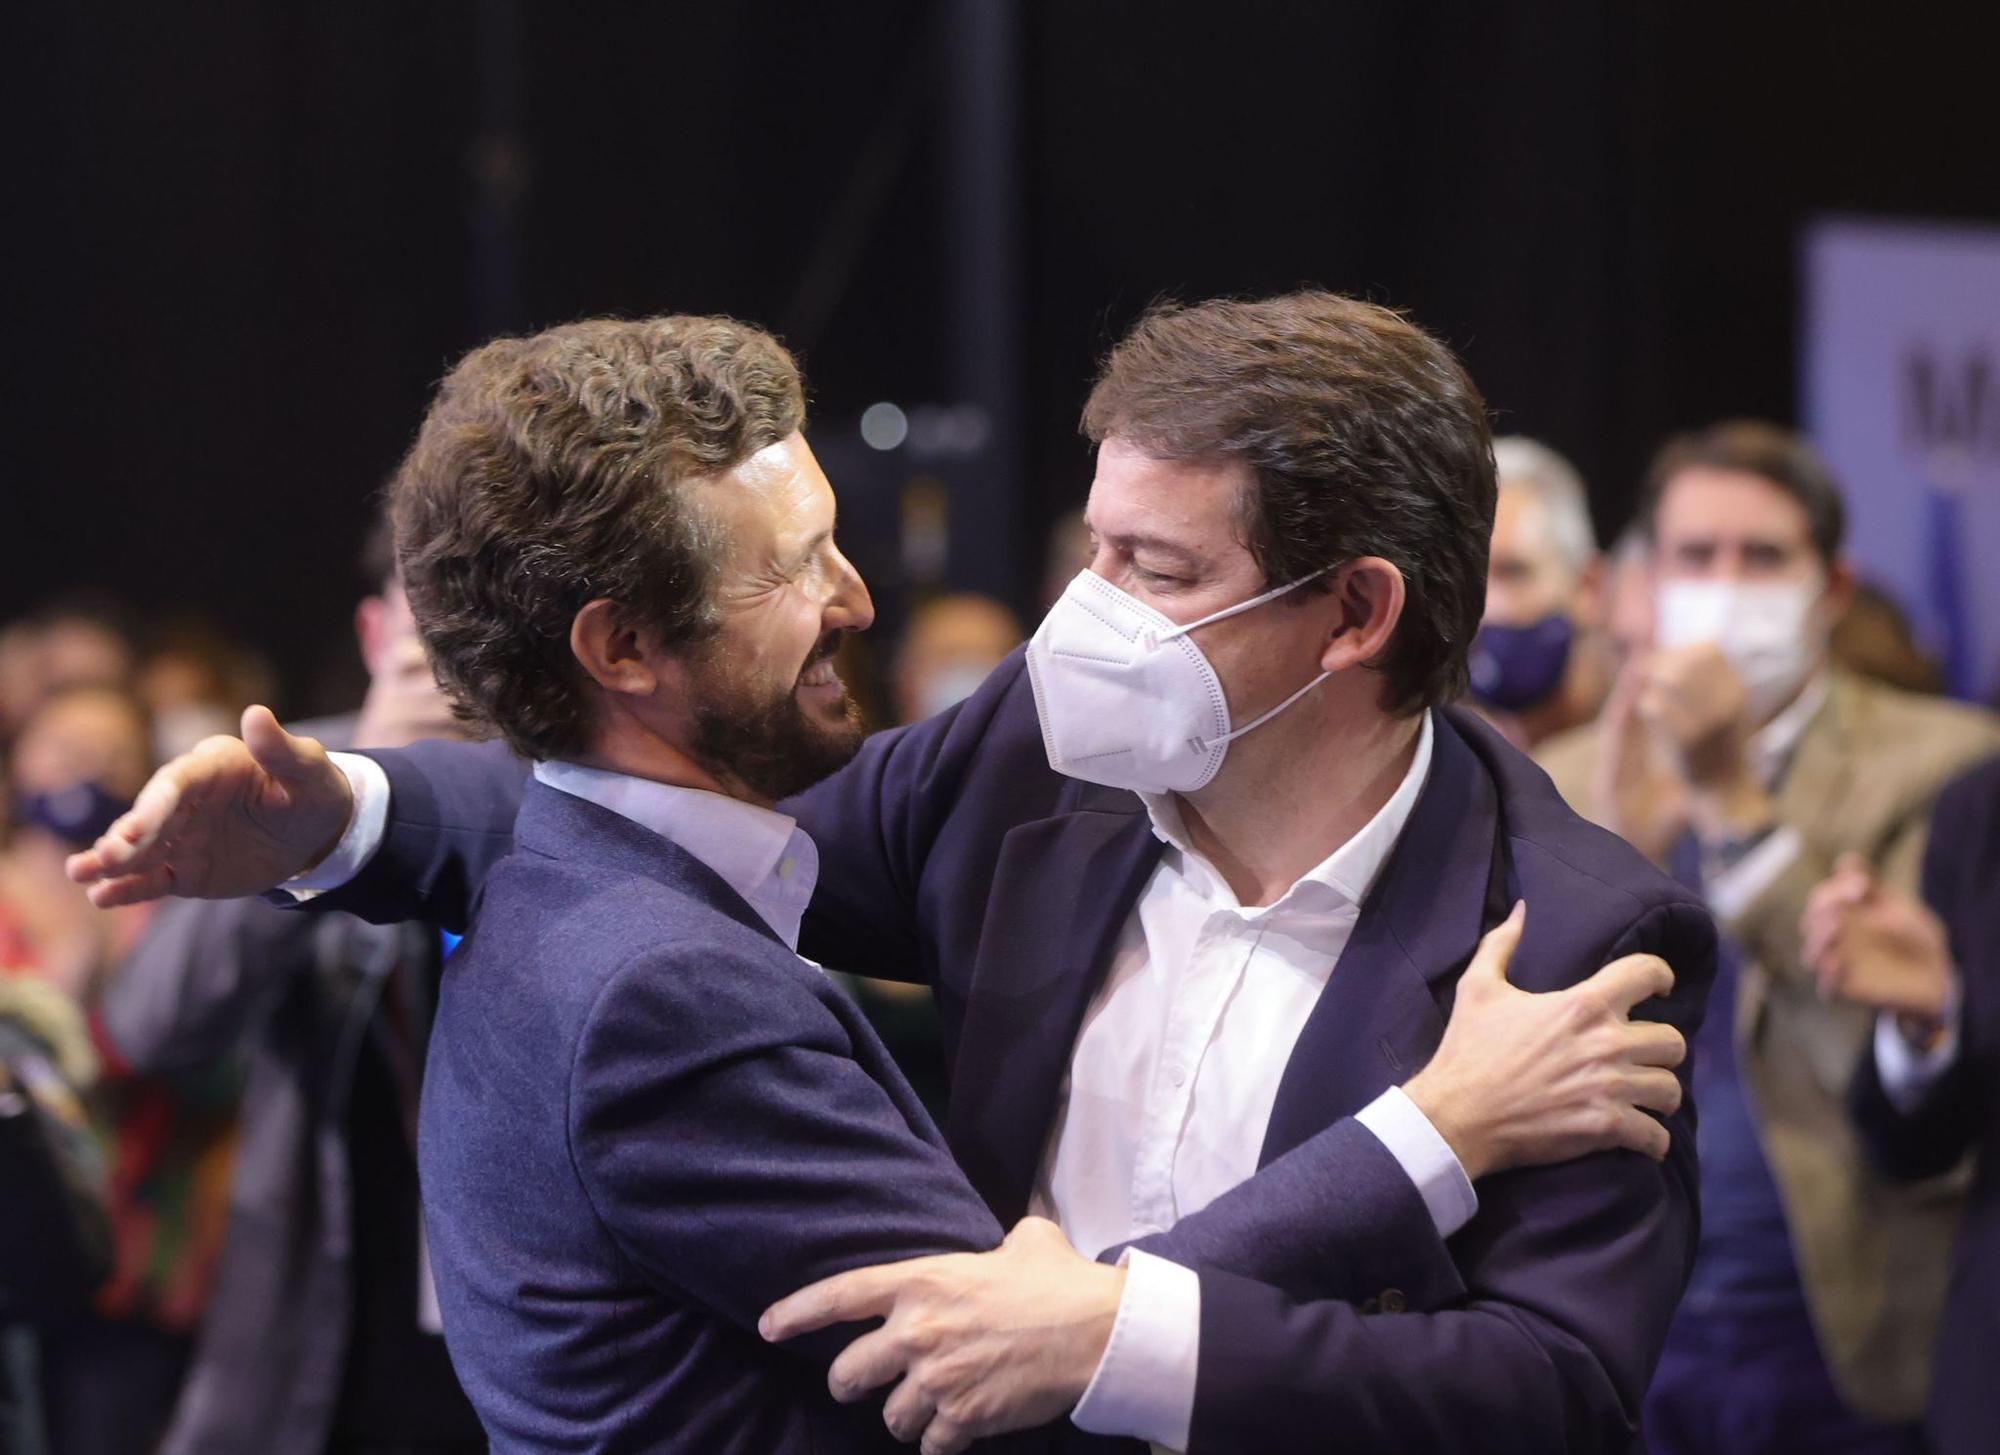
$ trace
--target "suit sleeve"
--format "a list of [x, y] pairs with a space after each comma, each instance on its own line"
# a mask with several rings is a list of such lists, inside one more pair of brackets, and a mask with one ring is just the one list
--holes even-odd
[[499, 742], [472, 743], [432, 741], [401, 750], [367, 752], [385, 771], [392, 789], [389, 813], [382, 845], [352, 882], [300, 905], [306, 911], [342, 910], [377, 924], [420, 920], [462, 933], [488, 873], [511, 850], [513, 829], [529, 767]]
[[[1320, 1450], [1333, 1430], [1357, 1449], [1596, 1451], [1628, 1449], [1636, 1434], [1639, 1408], [1692, 1262], [1697, 1221], [1692, 1109], [1687, 1103], [1668, 1123], [1673, 1147], [1663, 1165], [1632, 1153], [1602, 1153], [1553, 1167], [1518, 1170], [1483, 1182], [1481, 1214], [1451, 1244], [1465, 1293], [1435, 1310], [1411, 1307], [1407, 1289], [1382, 1289], [1365, 1313], [1350, 1300], [1313, 1296], [1220, 1267], [1201, 1270], [1200, 1354], [1190, 1452]], [[1676, 991], [1653, 1011], [1693, 1042], [1714, 972], [1715, 930], [1705, 911], [1675, 902], [1645, 911], [1606, 954], [1658, 953], [1677, 969]], [[1339, 1150], [1335, 1130], [1299, 1148], [1332, 1159]], [[1411, 1218], [1410, 1236], [1425, 1235], [1421, 1215]]]
[[[923, 1133], [858, 1061], [842, 1022], [808, 988], [773, 984], [771, 967], [722, 957], [691, 974], [689, 965], [646, 957], [620, 971], [592, 1011], [572, 1067], [570, 1125], [577, 1170], [602, 1221], [634, 1264], [663, 1287], [685, 1293], [747, 1330], [770, 1303], [816, 1280], [850, 1269], [930, 1254], [991, 1249], [1002, 1231], [926, 1123]], [[850, 1326], [807, 1337], [798, 1347], [823, 1364], [857, 1332]]]
[[[1281, 1287], [1361, 1303], [1394, 1288], [1414, 1308], [1438, 1308], [1462, 1296], [1466, 1287], [1419, 1191], [1385, 1145], [1353, 1116], [1333, 1124], [1167, 1230], [1135, 1241], [1131, 1246], [1191, 1268], [1223, 1271]], [[1103, 1261], [1115, 1261], [1123, 1245], [1105, 1251]], [[1299, 1217], [1299, 1208], [1313, 1208], [1311, 1219]]]
[[1922, 875], [1923, 898], [1945, 923], [1965, 994], [1960, 1019], [1967, 1032], [1959, 1057], [1907, 1112], [1899, 1110], [1885, 1093], [1872, 1044], [1863, 1052], [1849, 1094], [1849, 1108], [1869, 1157], [1887, 1176], [1908, 1182], [1951, 1172], [1972, 1149], [1981, 1129], [1983, 1078], [1993, 1073], [1983, 1062], [1970, 1032], [2000, 980], [2000, 959], [1995, 946], [1980, 942], [1971, 928], [1980, 924], [2000, 886], [2000, 766], [1998, 762], [1961, 779], [1946, 789], [1936, 804]]

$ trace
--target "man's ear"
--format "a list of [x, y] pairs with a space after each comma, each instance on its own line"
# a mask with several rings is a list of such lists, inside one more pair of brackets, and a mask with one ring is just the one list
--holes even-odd
[[361, 599], [355, 610], [354, 625], [361, 657], [371, 676], [377, 673], [377, 660], [385, 646], [387, 603], [382, 596], [372, 594]]
[[650, 696], [658, 689], [658, 675], [643, 632], [632, 624], [616, 602], [602, 597], [585, 604], [573, 619], [570, 634], [570, 650], [588, 677], [609, 692], [634, 696]]
[[1406, 584], [1401, 570], [1381, 557], [1361, 557], [1338, 568], [1330, 593], [1339, 607], [1320, 661], [1324, 671], [1335, 672], [1372, 662], [1387, 648], [1406, 603]]
[[1829, 629], [1845, 615], [1852, 601], [1859, 576], [1852, 562], [1845, 554], [1836, 557], [1828, 567], [1825, 597], [1825, 622]]

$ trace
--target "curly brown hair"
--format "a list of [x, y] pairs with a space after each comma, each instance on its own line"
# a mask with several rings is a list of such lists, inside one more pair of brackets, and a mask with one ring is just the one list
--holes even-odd
[[[1272, 587], [1366, 555], [1395, 564], [1406, 581], [1406, 604], [1389, 646], [1373, 665], [1382, 675], [1384, 709], [1401, 715], [1453, 700], [1466, 691], [1468, 650], [1482, 616], [1497, 491], [1488, 419], [1481, 395], [1447, 346], [1388, 309], [1317, 289], [1263, 299], [1156, 304], [1109, 354], [1084, 410], [1082, 428], [1093, 443], [1114, 436], [1160, 459], [1234, 458], [1248, 466], [1254, 483], [1238, 504], [1241, 537]], [[1288, 600], [1326, 591], [1333, 583], [1323, 575]]]
[[391, 486], [397, 550], [410, 606], [434, 666], [462, 715], [499, 732], [518, 753], [537, 758], [572, 755], [585, 748], [591, 725], [583, 674], [570, 649], [571, 622], [587, 602], [608, 597], [668, 647], [701, 642], [715, 631], [709, 576], [722, 542], [718, 527], [681, 486], [725, 471], [802, 428], [806, 407], [793, 357], [769, 333], [723, 317], [665, 316], [638, 320], [593, 319], [487, 344], [468, 354], [444, 379]]

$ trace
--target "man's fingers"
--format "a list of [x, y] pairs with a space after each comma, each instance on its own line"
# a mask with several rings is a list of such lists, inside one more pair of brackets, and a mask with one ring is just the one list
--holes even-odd
[[1686, 1059], [1687, 1049], [1685, 1037], [1674, 1027], [1657, 1022], [1640, 1021], [1630, 1023], [1629, 1030], [1632, 1040], [1630, 1059], [1634, 1065], [1670, 1069], [1679, 1067]]
[[921, 1455], [960, 1455], [971, 1443], [971, 1432], [941, 1416], [933, 1419], [925, 1430], [921, 1446]]
[[104, 879], [89, 884], [86, 895], [92, 905], [100, 909], [110, 909], [159, 899], [176, 892], [171, 867], [160, 864], [141, 874]]
[[178, 759], [155, 772], [138, 795], [132, 808], [115, 820], [89, 851], [72, 857], [66, 866], [73, 881], [86, 884], [106, 876], [138, 873], [154, 867], [164, 852], [166, 832], [181, 810], [185, 793], [182, 762]]
[[759, 1319], [758, 1330], [767, 1341], [779, 1342], [834, 1324], [887, 1315], [893, 1305], [901, 1280], [897, 1264], [849, 1271], [812, 1284], [770, 1306]]
[[[910, 1361], [910, 1351], [905, 1341], [888, 1325], [856, 1338], [833, 1361], [828, 1370], [828, 1387], [834, 1398], [844, 1404], [862, 1399], [870, 1392], [903, 1376]], [[897, 1431], [899, 1439], [912, 1440], [923, 1429], [920, 1421], [911, 1425], [907, 1433]], [[903, 1395], [906, 1408], [911, 1405], [913, 1393], [905, 1394], [912, 1382], [906, 1379], [897, 1392]]]
[[1671, 1147], [1671, 1134], [1662, 1123], [1641, 1111], [1628, 1108], [1619, 1116], [1618, 1143], [1627, 1149], [1638, 1152], [1656, 1161], [1663, 1161]]
[[1634, 1107], [1670, 1116], [1679, 1110], [1682, 1101], [1683, 1091], [1679, 1079], [1669, 1070], [1648, 1068], [1634, 1072], [1625, 1094]]
[[1466, 972], [1466, 976], [1491, 983], [1505, 983], [1512, 956], [1517, 948], [1525, 926], [1525, 901], [1516, 901], [1507, 918], [1483, 937]]
[[241, 720], [242, 740], [259, 765], [274, 777], [284, 780], [298, 779], [317, 769], [325, 751], [315, 739], [293, 735], [286, 731], [268, 708], [258, 705], [246, 709]]
[[[883, 1410], [884, 1423], [895, 1438], [905, 1443], [914, 1443], [925, 1431], [937, 1413], [936, 1399], [921, 1380], [912, 1376], [903, 1378], [889, 1396]], [[837, 1393], [836, 1398], [848, 1403], [860, 1396], [846, 1396]]]
[[1669, 994], [1673, 988], [1674, 976], [1666, 961], [1655, 955], [1637, 954], [1624, 957], [1603, 967], [1584, 983], [1603, 995], [1613, 1010], [1628, 1011], [1646, 999]]

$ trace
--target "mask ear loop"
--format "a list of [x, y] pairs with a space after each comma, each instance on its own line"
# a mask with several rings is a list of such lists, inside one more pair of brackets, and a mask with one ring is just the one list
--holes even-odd
[[[1240, 614], [1277, 599], [1335, 569], [1332, 564], [1251, 599], [1214, 613], [1155, 640], [1162, 641], [1183, 636], [1199, 628]], [[1211, 740], [1190, 739], [1190, 745], [1198, 752], [1230, 742], [1264, 724], [1294, 704], [1333, 674], [1324, 671], [1293, 694], [1251, 722]]]
[[1202, 627], [1239, 615], [1283, 596], [1303, 585], [1333, 570], [1334, 566], [1327, 566], [1260, 595], [1154, 637], [1156, 643], [1182, 636]]
[[1222, 736], [1206, 742], [1196, 741], [1197, 750], [1205, 751], [1211, 747], [1230, 742], [1250, 732], [1280, 714], [1333, 675], [1330, 671], [1323, 671], [1320, 675], [1274, 707], [1247, 724], [1233, 729]]

